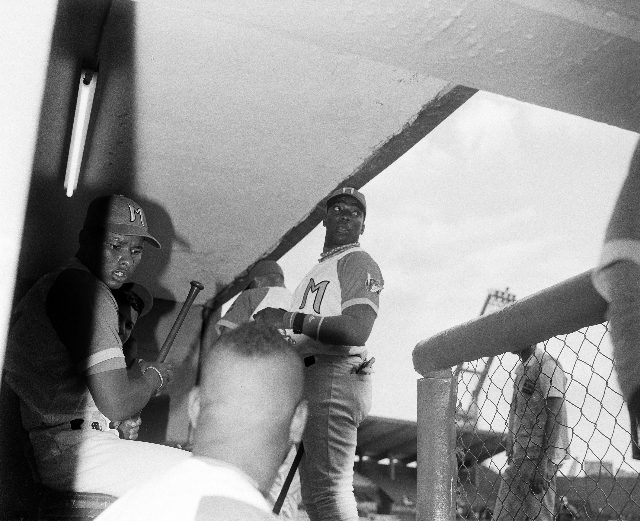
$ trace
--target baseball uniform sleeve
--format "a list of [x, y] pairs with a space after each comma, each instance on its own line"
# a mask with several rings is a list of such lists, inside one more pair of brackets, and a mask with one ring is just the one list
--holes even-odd
[[566, 377], [560, 365], [549, 356], [545, 356], [542, 365], [540, 377], [541, 389], [545, 398], [549, 398], [553, 397], [564, 398], [566, 386]]
[[62, 342], [67, 348], [76, 367], [80, 373], [87, 375], [126, 367], [122, 346], [118, 334], [117, 305], [108, 287], [87, 271], [76, 269], [67, 269], [60, 273], [48, 293], [46, 303], [49, 320]]
[[379, 305], [379, 295], [384, 286], [384, 281], [380, 270], [376, 262], [372, 259], [370, 255], [363, 251], [358, 251], [347, 255], [338, 261], [338, 265], [337, 270], [340, 283], [342, 303], [342, 311], [351, 306], [364, 304], [370, 306], [377, 314]]
[[256, 288], [258, 289], [247, 290], [243, 291], [236, 299], [227, 312], [215, 325], [216, 331], [219, 335], [223, 326], [233, 331], [242, 324], [251, 320], [253, 311], [267, 293], [268, 288]]

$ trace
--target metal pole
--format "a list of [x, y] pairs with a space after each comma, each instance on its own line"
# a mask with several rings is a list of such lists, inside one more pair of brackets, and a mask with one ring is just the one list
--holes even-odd
[[417, 420], [417, 500], [416, 521], [455, 521], [455, 488], [457, 475], [455, 454], [456, 438], [455, 414], [456, 388], [451, 369], [447, 369], [430, 373], [418, 381]]

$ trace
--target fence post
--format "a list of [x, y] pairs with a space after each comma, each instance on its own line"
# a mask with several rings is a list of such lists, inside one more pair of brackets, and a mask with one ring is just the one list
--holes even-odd
[[455, 407], [456, 399], [453, 377], [451, 369], [430, 372], [423, 378], [418, 380], [417, 399], [417, 500], [416, 521], [455, 521], [455, 504], [456, 462], [454, 453], [456, 442]]

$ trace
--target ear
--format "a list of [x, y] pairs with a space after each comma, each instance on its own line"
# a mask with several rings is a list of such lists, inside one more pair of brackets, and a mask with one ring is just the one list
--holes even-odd
[[308, 405], [306, 400], [302, 400], [297, 406], [291, 422], [289, 437], [290, 442], [295, 443], [300, 443], [306, 425], [308, 414]]
[[364, 233], [365, 229], [365, 224], [364, 221], [361, 228], [360, 235], [362, 235]]
[[200, 411], [200, 392], [199, 387], [194, 387], [190, 392], [188, 398], [188, 411], [189, 419], [194, 429], [197, 425], [197, 421]]

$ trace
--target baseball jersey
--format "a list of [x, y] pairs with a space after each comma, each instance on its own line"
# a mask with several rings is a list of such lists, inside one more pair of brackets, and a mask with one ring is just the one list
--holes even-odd
[[286, 287], [262, 287], [243, 291], [237, 298], [224, 316], [216, 323], [215, 328], [218, 335], [220, 335], [222, 326], [234, 330], [242, 324], [254, 320], [253, 315], [259, 311], [267, 307], [280, 308], [288, 310], [291, 304], [292, 294]]
[[[359, 247], [354, 247], [322, 259], [302, 280], [293, 294], [291, 311], [320, 316], [340, 316], [345, 309], [355, 305], [368, 305], [378, 314], [379, 296], [384, 284], [381, 272], [377, 264], [368, 253]], [[346, 355], [366, 353], [365, 346], [357, 346], [333, 345], [314, 340], [303, 334], [291, 335], [302, 356], [321, 354]]]
[[70, 264], [41, 278], [19, 303], [13, 316], [7, 345], [6, 380], [20, 398], [23, 424], [27, 430], [47, 428], [63, 424], [77, 418], [96, 420], [103, 426], [109, 423], [97, 408], [85, 382], [85, 375], [126, 367], [121, 342], [118, 335], [117, 304], [109, 288], [92, 274], [76, 258]]
[[527, 457], [535, 460], [544, 452], [554, 463], [559, 464], [566, 456], [569, 444], [566, 408], [563, 401], [559, 417], [549, 419], [556, 422], [559, 436], [557, 446], [547, 448], [545, 437], [545, 425], [548, 419], [545, 399], [555, 397], [563, 399], [566, 391], [566, 375], [557, 361], [541, 348], [536, 347], [534, 352], [525, 363], [520, 363], [517, 367], [515, 373], [514, 391], [509, 416], [509, 432], [513, 448], [513, 459], [517, 460]]

